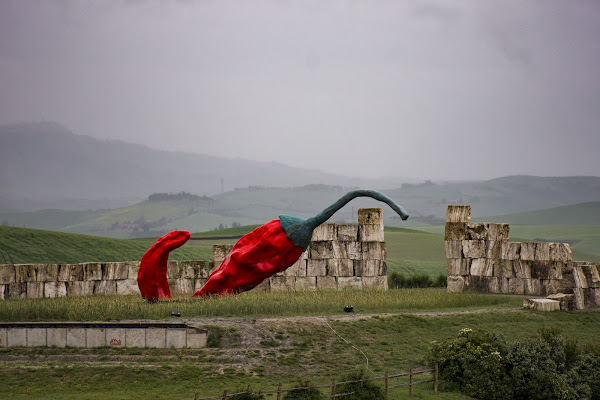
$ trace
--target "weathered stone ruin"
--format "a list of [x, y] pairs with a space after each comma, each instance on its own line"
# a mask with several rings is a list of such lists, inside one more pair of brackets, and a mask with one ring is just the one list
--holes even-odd
[[470, 205], [448, 205], [445, 232], [445, 245], [447, 262], [448, 292], [474, 291], [478, 292], [516, 294], [546, 297], [546, 299], [538, 299], [526, 300], [524, 304], [529, 307], [548, 310], [554, 309], [571, 310], [600, 308], [600, 264], [582, 261], [573, 261], [570, 246], [565, 243], [531, 242], [509, 242], [509, 224], [485, 223], [470, 223]]
[[[346, 224], [323, 224], [314, 231], [310, 246], [293, 266], [263, 282], [255, 290], [280, 290], [296, 291], [321, 289], [370, 288], [387, 289], [386, 244], [384, 238], [382, 208], [358, 209], [358, 225]], [[0, 299], [41, 298], [93, 295], [120, 295], [139, 294], [137, 279], [140, 261], [122, 262], [94, 262], [74, 264], [16, 264], [0, 265]], [[192, 294], [203, 285], [207, 277], [221, 262], [231, 250], [232, 245], [214, 245], [212, 262], [198, 261], [168, 261], [167, 277], [172, 294]]]

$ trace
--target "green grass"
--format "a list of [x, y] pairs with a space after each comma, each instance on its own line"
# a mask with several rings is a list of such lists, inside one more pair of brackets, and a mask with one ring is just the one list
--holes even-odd
[[356, 313], [388, 313], [404, 311], [443, 310], [467, 310], [481, 308], [514, 307], [522, 305], [522, 299], [514, 296], [492, 295], [473, 293], [447, 293], [442, 289], [376, 291], [374, 290], [361, 290], [286, 292], [251, 291], [234, 296], [199, 299], [183, 296], [163, 300], [155, 304], [149, 304], [138, 296], [94, 296], [39, 299], [4, 300], [0, 309], [0, 321], [88, 321], [99, 320], [160, 319], [171, 318], [171, 311], [179, 312], [183, 318], [214, 317], [317, 315], [326, 315], [339, 314], [345, 305], [352, 304]]

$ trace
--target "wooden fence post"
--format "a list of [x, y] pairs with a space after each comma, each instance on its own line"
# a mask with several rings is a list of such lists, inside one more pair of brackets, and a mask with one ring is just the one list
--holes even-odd
[[224, 390], [222, 398], [224, 400], [228, 399], [227, 398], [227, 390]]
[[435, 366], [434, 377], [434, 394], [437, 394], [438, 392], [438, 365], [436, 362]]
[[409, 371], [409, 397], [412, 397], [413, 393], [413, 368], [411, 367]]
[[281, 383], [279, 383], [277, 393], [277, 400], [281, 400], [281, 391], [282, 387]]
[[195, 394], [194, 400], [197, 400], [199, 397], [198, 398], [199, 394], [197, 391]]
[[385, 394], [386, 398], [388, 397], [389, 393], [388, 375], [388, 374], [387, 370], [385, 373]]
[[336, 388], [336, 382], [335, 378], [333, 379], [332, 380], [331, 398], [333, 400], [335, 400]]

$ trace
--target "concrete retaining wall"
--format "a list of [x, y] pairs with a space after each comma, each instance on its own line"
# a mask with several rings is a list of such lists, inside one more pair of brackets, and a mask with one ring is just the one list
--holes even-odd
[[567, 243], [531, 242], [509, 242], [509, 224], [483, 223], [470, 223], [470, 206], [466, 205], [448, 206], [445, 232], [448, 284], [447, 290], [451, 292], [473, 291], [480, 292], [520, 294], [560, 298], [562, 309], [588, 309], [600, 307], [600, 263], [573, 261], [571, 249]]
[[[370, 288], [387, 289], [386, 244], [384, 238], [382, 208], [358, 209], [358, 225], [342, 224], [323, 224], [315, 230], [309, 247], [295, 264], [286, 270], [264, 281], [257, 289], [262, 290], [303, 290], [357, 288]], [[46, 298], [70, 296], [101, 295], [119, 295], [140, 294], [137, 282], [140, 261], [106, 263], [96, 262], [73, 264], [32, 264], [0, 265], [0, 299]], [[172, 294], [192, 294], [203, 285], [209, 275], [223, 260], [231, 250], [232, 245], [214, 245], [213, 250], [213, 261], [169, 261], [166, 274]]]
[[140, 347], [163, 348], [201, 348], [206, 347], [207, 337], [207, 330], [188, 326], [181, 323], [98, 323], [0, 323], [0, 347], [22, 346], [27, 347], [46, 346], [67, 347]]

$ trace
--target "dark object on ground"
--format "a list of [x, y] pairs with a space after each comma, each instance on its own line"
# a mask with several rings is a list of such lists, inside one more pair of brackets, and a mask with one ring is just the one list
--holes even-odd
[[353, 307], [352, 305], [348, 305], [344, 307], [344, 312], [350, 313], [348, 312], [353, 312]]
[[178, 312], [172, 312], [171, 315], [176, 317], [180, 317], [182, 315]]

